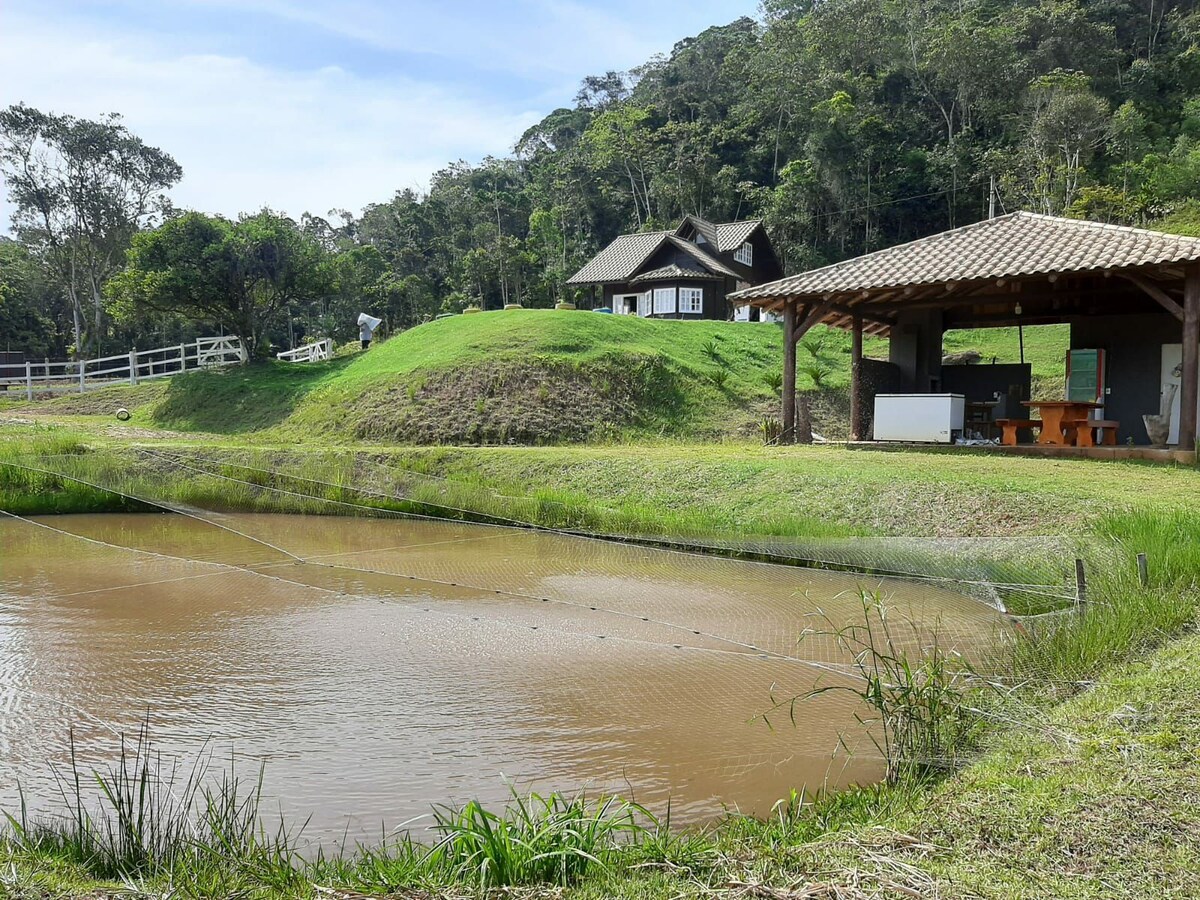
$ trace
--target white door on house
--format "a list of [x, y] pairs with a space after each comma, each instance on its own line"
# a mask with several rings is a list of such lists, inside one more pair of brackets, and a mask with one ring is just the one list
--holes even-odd
[[[1179, 438], [1179, 419], [1181, 407], [1180, 389], [1181, 383], [1182, 353], [1182, 344], [1163, 344], [1162, 349], [1161, 384], [1160, 390], [1165, 391], [1170, 384], [1177, 386], [1171, 409], [1171, 423], [1168, 443], [1177, 445]], [[1198, 407], [1200, 407], [1200, 392], [1198, 392]], [[1158, 410], [1148, 411], [1146, 412], [1158, 412]]]
[[616, 300], [616, 307], [613, 311], [618, 314], [629, 315], [636, 315], [638, 311], [638, 305], [639, 295], [629, 295], [619, 296]]

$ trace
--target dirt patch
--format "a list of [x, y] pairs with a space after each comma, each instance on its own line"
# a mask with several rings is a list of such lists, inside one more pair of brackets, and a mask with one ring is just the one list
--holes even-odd
[[604, 362], [583, 366], [545, 361], [518, 365], [499, 363], [430, 374], [405, 384], [394, 384], [367, 389], [346, 412], [356, 439], [417, 444], [558, 444], [616, 437], [624, 429], [661, 423], [664, 431], [673, 431], [685, 403], [676, 373], [657, 356], [624, 357], [620, 364]]
[[163, 379], [153, 383], [135, 386], [111, 386], [87, 393], [38, 397], [35, 392], [35, 402], [18, 406], [21, 415], [37, 416], [42, 415], [112, 415], [120, 406], [131, 411], [161, 400], [167, 387]]

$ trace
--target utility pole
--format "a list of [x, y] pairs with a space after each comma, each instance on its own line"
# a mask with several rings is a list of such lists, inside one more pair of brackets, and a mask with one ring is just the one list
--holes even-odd
[[996, 184], [996, 178], [994, 174], [990, 176], [988, 215], [988, 219], [995, 219]]

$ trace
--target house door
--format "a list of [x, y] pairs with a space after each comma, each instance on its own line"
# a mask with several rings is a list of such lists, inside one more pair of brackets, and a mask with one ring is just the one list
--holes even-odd
[[619, 299], [620, 308], [616, 312], [627, 315], [637, 315], [638, 295], [626, 295]]

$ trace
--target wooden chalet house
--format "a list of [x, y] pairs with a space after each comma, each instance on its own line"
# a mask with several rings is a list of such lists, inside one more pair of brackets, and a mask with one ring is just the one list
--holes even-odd
[[[602, 304], [616, 314], [663, 318], [728, 320], [735, 317], [735, 307], [727, 300], [730, 293], [776, 280], [784, 274], [761, 220], [716, 224], [688, 215], [675, 230], [621, 235], [568, 280], [570, 286], [591, 288], [602, 293]], [[736, 311], [739, 321], [760, 320], [760, 311], [753, 307], [743, 307]]]

